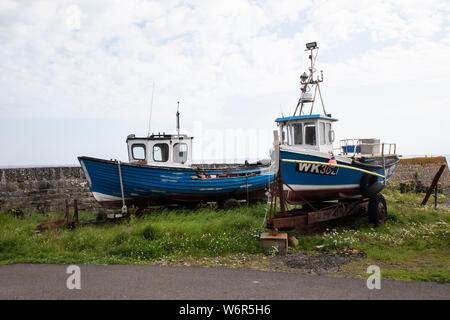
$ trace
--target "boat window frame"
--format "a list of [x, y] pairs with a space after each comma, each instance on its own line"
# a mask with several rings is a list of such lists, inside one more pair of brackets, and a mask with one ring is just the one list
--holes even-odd
[[281, 127], [281, 139], [283, 144], [288, 145], [292, 145], [291, 126], [288, 124], [283, 124]]
[[[293, 144], [296, 145], [300, 145], [304, 144], [303, 124], [302, 122], [301, 122], [296, 122], [298, 123], [294, 123], [290, 126], [292, 126]], [[297, 133], [300, 133], [300, 137], [299, 141], [296, 141], [296, 131], [295, 127], [298, 126], [300, 127], [300, 130], [297, 131]]]
[[[168, 143], [164, 142], [161, 142], [153, 144], [152, 151], [152, 158], [154, 162], [168, 162], [170, 157], [170, 147]], [[155, 157], [155, 147], [159, 146], [162, 145], [166, 146], [167, 150], [166, 155], [166, 160], [164, 160], [162, 147], [161, 149], [160, 147], [161, 152], [161, 156], [162, 160], [156, 160]]]
[[[146, 160], [147, 156], [146, 153], [146, 145], [142, 143], [133, 143], [135, 144], [131, 144], [131, 154], [133, 159], [136, 160]], [[144, 152], [144, 155], [143, 153], [144, 158], [139, 158], [135, 157], [135, 155], [134, 151], [135, 147], [142, 147]]]
[[[175, 163], [179, 163], [183, 164], [187, 162], [188, 158], [188, 154], [189, 148], [188, 144], [184, 142], [177, 142], [173, 144], [172, 151], [173, 162]], [[177, 145], [183, 145], [187, 148], [186, 149], [185, 151], [177, 151], [179, 152], [183, 152], [184, 156], [178, 162], [175, 156], [176, 152], [176, 150], [175, 150]], [[179, 158], [179, 155], [178, 156]]]
[[[316, 129], [317, 125], [317, 121], [310, 121], [308, 122], [304, 122], [304, 143], [305, 145], [314, 146], [318, 146], [317, 141], [317, 131]], [[313, 142], [315, 143], [307, 143], [307, 128], [312, 128], [310, 127], [314, 128], [314, 134], [310, 136], [313, 138]]]
[[326, 126], [325, 132], [327, 141], [328, 144], [332, 144], [334, 142], [334, 138], [331, 137], [331, 132], [333, 131], [332, 128], [332, 123], [327, 121]]
[[319, 145], [325, 145], [327, 144], [326, 129], [326, 123], [324, 121], [320, 121], [318, 122], [319, 124]]

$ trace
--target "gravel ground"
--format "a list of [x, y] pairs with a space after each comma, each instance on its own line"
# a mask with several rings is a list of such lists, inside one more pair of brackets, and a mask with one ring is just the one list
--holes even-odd
[[313, 274], [322, 275], [339, 272], [341, 271], [341, 267], [355, 261], [361, 260], [366, 258], [366, 254], [353, 249], [344, 249], [335, 254], [329, 253], [313, 253], [289, 251], [286, 255], [281, 255], [267, 256], [263, 254], [248, 255], [240, 254], [218, 257], [189, 258], [179, 259], [166, 259], [158, 261], [154, 264], [165, 266], [197, 266], [220, 267], [282, 272], [308, 274]]
[[340, 271], [340, 267], [354, 261], [366, 258], [366, 255], [355, 250], [351, 250], [347, 251], [342, 251], [338, 254], [323, 253], [311, 255], [304, 253], [289, 252], [284, 256], [278, 256], [273, 259], [281, 262], [289, 268], [308, 273], [325, 274], [329, 272], [333, 272]]

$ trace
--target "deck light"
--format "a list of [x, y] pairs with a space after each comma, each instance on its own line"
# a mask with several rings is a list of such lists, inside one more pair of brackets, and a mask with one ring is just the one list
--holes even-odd
[[310, 50], [311, 49], [315, 49], [317, 46], [317, 42], [311, 42], [306, 44], [306, 48]]
[[301, 82], [306, 82], [307, 78], [308, 80], [308, 76], [305, 71], [300, 77]]

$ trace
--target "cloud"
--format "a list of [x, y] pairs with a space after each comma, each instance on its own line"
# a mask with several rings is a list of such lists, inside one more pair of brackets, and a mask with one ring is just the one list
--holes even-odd
[[[389, 92], [393, 100], [414, 100], [435, 85], [448, 86], [450, 42], [448, 34], [450, 22], [450, 7], [447, 1], [244, 1], [76, 1], [69, 3], [50, 1], [17, 2], [4, 0], [0, 6], [0, 118], [82, 118], [147, 119], [149, 111], [152, 83], [156, 83], [153, 116], [154, 128], [162, 130], [173, 125], [176, 102], [181, 99], [183, 121], [190, 130], [195, 120], [203, 121], [215, 128], [245, 127], [250, 118], [256, 128], [258, 123], [271, 123], [280, 112], [280, 104], [287, 114], [298, 98], [298, 77], [307, 65], [304, 43], [318, 40], [320, 49], [319, 67], [325, 71], [326, 87], [333, 92], [324, 94], [335, 100], [326, 103], [334, 113], [340, 112], [350, 118], [346, 111], [351, 109], [336, 92], [345, 88], [356, 92], [351, 98], [361, 102], [364, 98], [357, 92], [374, 85], [380, 92]], [[403, 82], [418, 83], [414, 92], [392, 91], [392, 87], [401, 88]], [[436, 93], [438, 101], [443, 94]]]

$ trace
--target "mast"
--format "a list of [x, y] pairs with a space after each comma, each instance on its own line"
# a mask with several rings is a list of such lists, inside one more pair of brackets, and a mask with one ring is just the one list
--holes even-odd
[[[317, 92], [318, 90], [324, 114], [327, 115], [324, 105], [323, 100], [320, 89], [319, 83], [323, 81], [323, 72], [321, 69], [321, 75], [314, 79], [314, 74], [315, 70], [314, 66], [317, 55], [313, 58], [313, 54], [314, 50], [318, 50], [317, 42], [306, 43], [306, 50], [304, 51], [309, 51], [310, 66], [308, 72], [309, 70], [309, 75], [305, 72], [300, 76], [301, 90], [301, 95], [298, 102], [293, 115], [294, 117], [299, 109], [298, 115], [302, 115], [303, 108], [306, 103], [311, 103], [310, 114], [312, 113]], [[314, 88], [314, 95], [312, 96], [310, 91]]]
[[153, 80], [152, 93], [151, 99], [150, 112], [149, 116], [148, 131], [148, 138], [150, 135], [151, 120], [152, 114], [153, 99], [154, 93], [155, 83]]
[[180, 134], [180, 122], [179, 115], [180, 117], [179, 108], [179, 101], [177, 101], [177, 108], [176, 119], [177, 133], [179, 137]]

